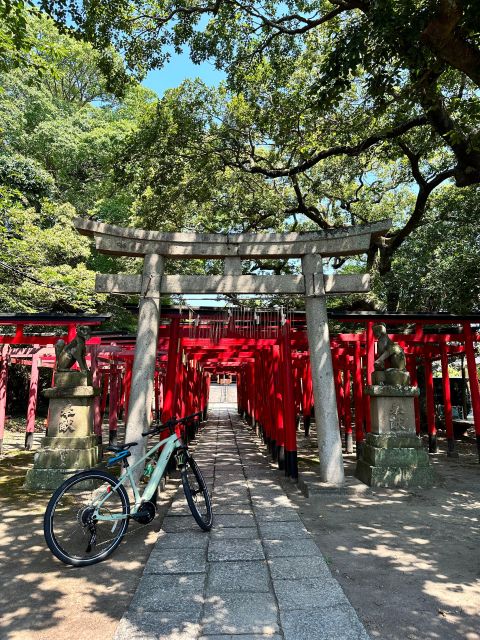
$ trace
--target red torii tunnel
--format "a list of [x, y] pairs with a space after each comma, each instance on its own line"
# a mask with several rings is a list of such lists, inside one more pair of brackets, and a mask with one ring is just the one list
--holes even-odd
[[[200, 411], [206, 415], [211, 374], [233, 373], [237, 379], [238, 410], [261, 434], [273, 457], [289, 477], [297, 478], [297, 418], [302, 415], [306, 435], [314, 412], [311, 374], [304, 314], [270, 310], [201, 310], [194, 313], [164, 308], [159, 333], [155, 371], [153, 412], [164, 421], [173, 415], [187, 415]], [[409, 332], [389, 332], [390, 337], [404, 348], [412, 381], [416, 383], [418, 367], [423, 367], [426, 404], [426, 419], [430, 451], [436, 451], [435, 405], [432, 362], [441, 361], [445, 429], [449, 453], [453, 454], [455, 443], [448, 366], [449, 358], [466, 358], [477, 443], [480, 452], [480, 396], [475, 358], [475, 346], [480, 337], [471, 325], [478, 325], [480, 316], [455, 316], [444, 314], [384, 314], [331, 312], [328, 317], [335, 323], [354, 323], [364, 330], [348, 333], [332, 333], [331, 341], [339, 421], [345, 432], [345, 449], [351, 453], [355, 439], [358, 455], [366, 432], [370, 430], [369, 398], [363, 394], [364, 386], [370, 383], [375, 355], [374, 324], [384, 322], [389, 326], [409, 326]], [[15, 326], [15, 331], [0, 335], [0, 440], [4, 433], [8, 363], [29, 364], [32, 368], [26, 430], [26, 446], [30, 446], [34, 428], [39, 366], [54, 367], [54, 342], [61, 337], [71, 339], [78, 324], [101, 325], [106, 316], [8, 316], [2, 315], [0, 325]], [[135, 336], [97, 331], [88, 343], [89, 357], [95, 384], [101, 388], [101, 395], [96, 399], [94, 432], [101, 438], [105, 413], [108, 406], [109, 439], [116, 438], [119, 416], [128, 414], [135, 343]], [[66, 327], [64, 335], [36, 335], [24, 332], [27, 325], [36, 326]], [[420, 407], [416, 401], [416, 432], [420, 434]]]

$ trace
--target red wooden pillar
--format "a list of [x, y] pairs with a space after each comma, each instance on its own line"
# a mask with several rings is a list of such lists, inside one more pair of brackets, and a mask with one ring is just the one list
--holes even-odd
[[176, 404], [176, 386], [179, 381], [177, 378], [180, 374], [178, 369], [180, 348], [180, 318], [175, 318], [171, 320], [170, 329], [167, 366], [164, 393], [164, 400], [161, 419], [164, 423], [173, 416]]
[[445, 343], [441, 343], [441, 350], [442, 380], [444, 407], [444, 415], [447, 443], [447, 456], [454, 457], [458, 457], [455, 451], [452, 410], [451, 398], [450, 381], [448, 370], [448, 360], [447, 347]]
[[125, 423], [127, 423], [129, 406], [130, 395], [132, 380], [133, 358], [129, 357], [126, 361], [126, 367], [124, 379], [124, 414], [123, 418]]
[[246, 412], [246, 399], [244, 389], [244, 383], [246, 375], [246, 367], [244, 363], [240, 367], [238, 376], [237, 377], [237, 393], [238, 409], [242, 418], [245, 418]]
[[295, 415], [295, 422], [296, 430], [298, 431], [300, 425], [301, 415], [302, 395], [301, 378], [301, 373], [302, 365], [300, 357], [296, 357], [293, 361], [293, 373], [294, 393]]
[[[48, 408], [47, 412], [47, 416], [45, 424], [46, 428], [45, 434], [47, 438], [48, 436], [48, 430], [50, 419], [50, 409]], [[51, 384], [51, 388], [53, 388], [55, 384], [55, 368], [53, 365], [52, 369]]]
[[362, 368], [361, 355], [361, 344], [358, 339], [354, 344], [354, 358], [353, 362], [354, 368], [354, 396], [355, 420], [356, 457], [359, 458], [363, 447], [364, 435], [364, 413], [363, 390]]
[[116, 444], [118, 425], [119, 399], [119, 373], [117, 365], [112, 363], [110, 367], [109, 384], [110, 382], [109, 397], [109, 444]]
[[344, 379], [344, 413], [345, 435], [345, 445], [346, 453], [350, 454], [353, 453], [353, 432], [352, 425], [351, 402], [351, 384], [350, 361], [348, 354], [345, 358]]
[[279, 469], [284, 470], [284, 464], [285, 445], [284, 436], [284, 425], [283, 402], [283, 382], [280, 367], [280, 346], [277, 344], [272, 346], [273, 370], [275, 406], [275, 439], [272, 443], [272, 453], [274, 457], [278, 462]]
[[255, 378], [256, 382], [254, 391], [255, 393], [255, 403], [254, 408], [255, 428], [259, 431], [263, 431], [262, 416], [263, 399], [263, 395], [261, 389], [262, 372], [261, 363], [260, 350], [256, 348], [255, 353], [255, 362], [254, 366], [255, 372]]
[[10, 349], [10, 345], [2, 345], [0, 348], [0, 452], [1, 454], [3, 443], [6, 413], [7, 395], [8, 373], [8, 366]]
[[193, 360], [192, 365], [192, 377], [191, 381], [192, 399], [192, 412], [194, 413], [198, 412], [199, 408], [199, 384], [198, 386], [199, 379], [199, 375], [198, 364], [196, 360]]
[[255, 363], [251, 361], [248, 367], [249, 379], [247, 383], [248, 401], [248, 409], [247, 413], [249, 420], [250, 424], [255, 428]]
[[303, 359], [302, 394], [302, 403], [304, 427], [304, 431], [305, 437], [308, 437], [310, 428], [312, 411], [313, 409], [313, 386], [311, 373], [310, 360], [309, 356]]
[[[189, 365], [188, 361], [183, 353], [180, 339], [180, 352], [177, 361], [178, 362], [176, 376], [176, 385], [175, 389], [176, 401], [173, 414], [181, 417], [186, 416], [188, 412], [188, 394], [189, 372]], [[183, 435], [185, 428], [182, 423], [178, 428]]]
[[[194, 398], [195, 376], [195, 360], [186, 360], [186, 368], [184, 372], [184, 379], [183, 394], [184, 402], [183, 411], [182, 411], [179, 402], [179, 412], [181, 416], [185, 416], [193, 414], [195, 411]], [[186, 435], [187, 442], [194, 438], [194, 430], [192, 422], [190, 421], [186, 424], [182, 424], [183, 431]], [[178, 401], [182, 400], [178, 397]]]
[[476, 436], [477, 448], [480, 463], [480, 392], [475, 360], [475, 356], [473, 336], [470, 323], [466, 321], [463, 325], [463, 331], [465, 338], [465, 352], [469, 377], [470, 391]]
[[[406, 362], [408, 371], [410, 375], [410, 384], [415, 387], [418, 386], [417, 374], [416, 357], [415, 355], [407, 355]], [[416, 428], [416, 434], [420, 436], [420, 412], [419, 399], [418, 395], [414, 397], [415, 424]]]
[[[94, 433], [97, 437], [100, 445], [102, 441], [102, 421], [101, 408], [100, 406], [101, 400], [99, 396], [95, 396], [93, 402], [93, 425]], [[100, 386], [101, 375], [98, 366], [98, 349], [96, 345], [91, 345], [89, 348], [90, 351], [92, 379], [94, 388]]]
[[344, 399], [344, 388], [342, 378], [341, 362], [337, 352], [335, 350], [332, 355], [334, 355], [333, 360], [334, 376], [335, 386], [335, 390], [337, 405], [337, 410], [339, 425], [340, 429], [344, 421], [345, 410]]
[[[375, 344], [373, 330], [374, 323], [371, 321], [367, 322], [366, 339], [366, 381], [367, 385], [372, 385], [372, 373], [374, 369], [375, 353]], [[366, 432], [369, 433], [371, 428], [370, 396], [366, 395], [364, 397], [364, 403]]]
[[109, 374], [107, 370], [103, 370], [101, 378], [101, 386], [100, 409], [103, 421], [103, 418], [105, 413], [107, 402], [108, 397], [109, 381]]
[[[207, 420], [208, 416], [209, 395], [210, 391], [211, 379], [211, 374], [206, 372], [205, 377], [205, 390], [204, 392], [205, 396], [205, 400], [204, 417], [203, 415], [204, 420]], [[240, 386], [237, 381], [237, 394], [240, 387]], [[238, 376], [237, 379], [238, 381]]]
[[432, 363], [429, 351], [427, 349], [425, 359], [425, 378], [426, 400], [427, 423], [429, 439], [429, 453], [437, 453], [437, 440], [435, 422], [434, 390]]
[[243, 402], [241, 394], [242, 388], [241, 380], [243, 373], [242, 373], [240, 368], [239, 368], [236, 373], [236, 378], [237, 400], [237, 410], [240, 415], [242, 414], [242, 406]]
[[272, 351], [270, 347], [268, 347], [263, 349], [262, 353], [263, 357], [263, 388], [264, 402], [265, 420], [267, 427], [266, 431], [269, 441], [276, 441], [276, 425], [275, 421], [276, 417], [275, 405], [276, 401], [275, 396], [275, 391], [273, 378], [272, 359], [271, 355]]
[[298, 479], [298, 468], [295, 415], [295, 404], [294, 391], [293, 372], [290, 339], [290, 325], [288, 321], [283, 328], [280, 348], [281, 354], [283, 381], [283, 402], [284, 424], [285, 456], [285, 475], [294, 479]]
[[40, 359], [38, 354], [34, 354], [32, 357], [31, 372], [30, 377], [27, 413], [27, 419], [25, 439], [25, 450], [31, 450], [33, 443], [33, 438], [35, 427], [36, 410], [38, 394], [39, 370], [39, 361]]
[[256, 393], [256, 405], [258, 409], [257, 415], [256, 428], [257, 434], [262, 436], [265, 441], [269, 436], [269, 424], [267, 420], [265, 408], [265, 389], [264, 384], [265, 380], [264, 367], [264, 353], [262, 349], [257, 349], [255, 356], [255, 375], [258, 382]]
[[264, 372], [263, 389], [265, 404], [265, 411], [267, 427], [263, 435], [263, 439], [274, 461], [276, 459], [277, 451], [276, 445], [277, 429], [277, 418], [276, 395], [273, 360], [273, 350], [271, 345], [262, 351], [264, 362]]
[[155, 421], [158, 421], [160, 416], [160, 373], [156, 368], [154, 375], [154, 405]]

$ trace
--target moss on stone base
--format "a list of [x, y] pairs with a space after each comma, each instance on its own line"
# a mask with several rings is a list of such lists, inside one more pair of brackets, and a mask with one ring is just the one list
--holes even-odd
[[361, 457], [357, 462], [355, 476], [370, 487], [392, 487], [431, 486], [434, 480], [434, 472], [430, 465], [428, 455], [422, 446], [420, 439], [414, 434], [401, 434], [397, 433], [375, 434], [369, 433], [366, 438]]

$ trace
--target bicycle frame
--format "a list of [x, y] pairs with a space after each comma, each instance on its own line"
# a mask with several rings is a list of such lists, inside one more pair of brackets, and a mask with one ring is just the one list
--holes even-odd
[[[111, 491], [106, 491], [95, 505], [95, 516], [98, 520], [107, 521], [116, 521], [124, 519], [127, 517], [136, 515], [142, 502], [150, 500], [160, 482], [169, 460], [174, 450], [184, 447], [181, 438], [174, 433], [156, 444], [141, 458], [132, 466], [127, 466], [124, 471], [118, 479], [118, 482]], [[119, 514], [110, 515], [108, 514], [100, 514], [99, 510], [108, 499], [110, 493], [127, 482], [129, 481], [133, 491], [135, 501], [133, 509], [129, 515]], [[141, 495], [133, 475], [132, 471], [143, 463], [155, 453], [163, 444], [164, 446], [151, 477]]]

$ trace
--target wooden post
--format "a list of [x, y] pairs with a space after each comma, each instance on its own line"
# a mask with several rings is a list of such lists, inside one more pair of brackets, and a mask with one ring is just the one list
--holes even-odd
[[444, 415], [447, 443], [447, 456], [454, 457], [458, 457], [455, 451], [455, 446], [453, 425], [452, 408], [451, 399], [450, 380], [448, 370], [448, 362], [447, 347], [445, 343], [441, 343], [442, 384], [443, 388], [444, 410]]
[[275, 433], [271, 436], [275, 439], [272, 442], [272, 454], [277, 461], [279, 470], [284, 470], [285, 461], [284, 422], [283, 397], [284, 392], [282, 374], [280, 369], [281, 365], [280, 345], [273, 345], [272, 349], [273, 363], [273, 376], [275, 388], [275, 407], [276, 411], [275, 428]]
[[437, 453], [437, 441], [435, 421], [434, 387], [431, 356], [429, 350], [426, 350], [425, 359], [425, 377], [426, 399], [427, 421], [429, 440], [429, 453]]
[[108, 372], [104, 371], [102, 377], [102, 382], [101, 384], [102, 388], [102, 392], [100, 406], [100, 411], [102, 423], [103, 423], [103, 419], [105, 414], [107, 400], [109, 385], [109, 376]]
[[475, 360], [475, 356], [471, 326], [469, 322], [465, 322], [463, 325], [463, 330], [465, 338], [465, 352], [469, 377], [470, 390], [476, 437], [477, 449], [480, 463], [480, 393], [479, 384]]
[[[211, 379], [211, 374], [206, 372], [205, 377], [205, 388], [204, 392], [205, 396], [205, 406], [203, 415], [203, 419], [206, 421], [208, 417], [209, 395], [210, 391]], [[241, 383], [243, 381], [238, 382], [238, 375], [237, 378], [237, 394], [240, 389]], [[243, 372], [242, 375], [243, 377]]]
[[159, 378], [160, 374], [158, 370], [156, 370], [154, 376], [154, 402], [155, 416], [155, 420], [158, 421], [160, 416], [160, 407], [159, 403], [160, 389]]
[[109, 377], [110, 381], [109, 404], [109, 443], [115, 445], [117, 437], [118, 423], [119, 397], [119, 377], [117, 365], [112, 363], [110, 367], [110, 375]]
[[313, 391], [311, 370], [309, 358], [305, 358], [303, 362], [302, 393], [303, 391], [302, 400], [304, 431], [305, 437], [309, 437], [310, 426], [311, 422], [311, 416], [313, 408]]
[[162, 414], [162, 422], [166, 421], [172, 417], [175, 410], [176, 400], [177, 369], [179, 360], [180, 340], [180, 318], [175, 318], [171, 320], [170, 328], [167, 367], [165, 382], [164, 399]]
[[268, 436], [270, 441], [276, 442], [276, 434], [278, 418], [277, 411], [277, 399], [276, 395], [277, 391], [275, 382], [274, 363], [274, 350], [272, 345], [266, 352], [266, 382], [269, 417], [269, 429]]
[[[418, 385], [417, 374], [416, 355], [407, 355], [407, 369], [410, 375], [410, 381], [411, 385], [416, 387]], [[415, 418], [416, 434], [420, 436], [420, 411], [419, 396], [414, 397]]]
[[6, 415], [7, 395], [8, 373], [8, 366], [10, 347], [9, 345], [2, 345], [0, 348], [0, 453], [2, 452]]
[[305, 279], [305, 286], [306, 294], [305, 301], [308, 339], [312, 374], [320, 469], [320, 477], [322, 481], [337, 485], [344, 484], [344, 472], [341, 441], [338, 422], [332, 361], [329, 336], [327, 310], [323, 276], [322, 257], [316, 253], [302, 257], [302, 267]]
[[[375, 342], [373, 332], [374, 321], [367, 322], [366, 337], [366, 385], [372, 385], [372, 374], [374, 370], [375, 352]], [[371, 428], [370, 396], [365, 395], [365, 417], [366, 431], [368, 434], [371, 430]]]
[[[93, 423], [94, 433], [97, 437], [100, 445], [102, 442], [102, 428], [101, 399], [99, 396], [95, 396], [93, 403]], [[91, 361], [91, 369], [93, 384], [94, 387], [99, 387], [101, 382], [101, 374], [98, 365], [98, 347], [94, 345], [89, 346]]]
[[298, 467], [296, 435], [294, 389], [290, 337], [290, 327], [288, 321], [283, 328], [282, 333], [280, 349], [282, 362], [283, 386], [283, 398], [284, 430], [285, 450], [285, 475], [295, 480], [298, 480]]
[[363, 383], [362, 374], [361, 351], [361, 344], [358, 339], [354, 344], [354, 395], [355, 417], [355, 427], [356, 453], [357, 460], [361, 455], [364, 438], [364, 416], [363, 411], [364, 407], [363, 398]]
[[342, 378], [342, 373], [340, 359], [338, 355], [332, 353], [333, 357], [333, 365], [335, 385], [335, 390], [337, 406], [337, 413], [340, 427], [344, 421], [345, 410], [344, 403], [344, 386]]
[[32, 450], [35, 426], [36, 410], [38, 393], [39, 371], [39, 362], [40, 358], [37, 352], [32, 357], [31, 371], [30, 375], [29, 392], [27, 412], [27, 419], [25, 439], [25, 450]]
[[126, 423], [128, 421], [130, 397], [132, 380], [132, 368], [133, 364], [131, 358], [127, 358], [126, 363], [125, 372], [123, 380], [124, 396], [124, 408], [123, 406], [124, 414], [123, 418]]
[[345, 449], [347, 454], [353, 453], [353, 437], [351, 407], [351, 382], [350, 365], [349, 367], [350, 359], [348, 355], [345, 357], [344, 378], [344, 414], [345, 436]]

